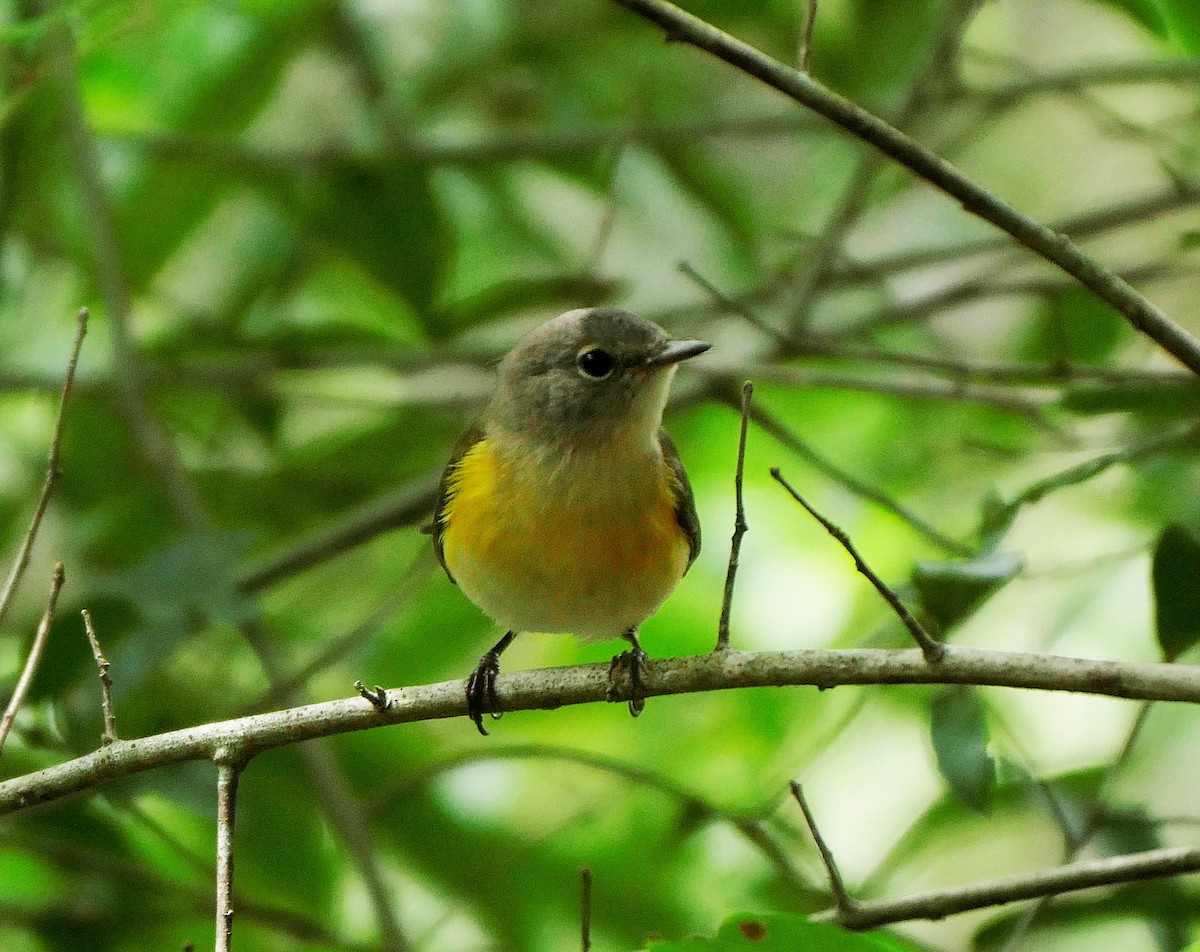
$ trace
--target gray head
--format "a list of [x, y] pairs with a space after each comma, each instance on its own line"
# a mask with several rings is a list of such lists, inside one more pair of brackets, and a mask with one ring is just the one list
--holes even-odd
[[651, 438], [657, 431], [677, 362], [705, 352], [710, 346], [702, 341], [673, 341], [660, 326], [624, 311], [610, 308], [591, 308], [569, 311], [536, 328], [512, 349], [500, 365], [500, 381], [487, 413], [489, 420], [514, 434], [531, 436], [544, 443], [577, 445], [610, 440], [620, 431], [642, 431]]

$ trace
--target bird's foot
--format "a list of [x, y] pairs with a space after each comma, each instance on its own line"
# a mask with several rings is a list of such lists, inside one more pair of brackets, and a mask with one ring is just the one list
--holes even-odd
[[635, 638], [631, 640], [632, 648], [613, 657], [608, 674], [609, 681], [608, 700], [613, 701], [620, 700], [625, 693], [622, 689], [622, 675], [628, 678], [628, 706], [631, 716], [638, 717], [645, 707], [644, 684], [644, 671], [648, 657]]
[[483, 726], [483, 715], [485, 711], [495, 720], [501, 719], [496, 688], [496, 681], [500, 673], [499, 652], [493, 649], [485, 653], [477, 666], [466, 681], [466, 695], [468, 715], [482, 735], [487, 736], [488, 732]]

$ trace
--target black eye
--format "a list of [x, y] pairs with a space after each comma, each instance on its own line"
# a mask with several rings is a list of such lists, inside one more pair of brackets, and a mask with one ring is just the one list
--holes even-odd
[[587, 347], [577, 355], [576, 362], [580, 372], [589, 377], [596, 379], [603, 379], [609, 376], [616, 366], [616, 361], [612, 354], [599, 347]]

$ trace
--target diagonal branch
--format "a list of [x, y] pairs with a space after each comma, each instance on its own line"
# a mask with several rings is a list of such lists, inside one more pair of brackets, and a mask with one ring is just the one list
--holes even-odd
[[[648, 662], [644, 690], [648, 697], [753, 687], [812, 685], [823, 689], [849, 684], [968, 684], [1083, 693], [1120, 698], [1200, 703], [1200, 669], [1175, 664], [1107, 661], [946, 645], [940, 662], [929, 666], [920, 650], [856, 649], [823, 651], [747, 652], [732, 650]], [[0, 816], [98, 786], [110, 780], [174, 763], [211, 759], [222, 746], [238, 745], [246, 756], [310, 739], [387, 725], [466, 716], [467, 709], [461, 680], [388, 690], [386, 711], [357, 696], [194, 727], [130, 741], [119, 741], [80, 758], [0, 783]], [[516, 673], [500, 677], [497, 690], [506, 712], [606, 701], [610, 685], [607, 662]]]
[[28, 565], [32, 548], [54, 488], [60, 476], [59, 459], [62, 433], [66, 407], [72, 392], [79, 355], [88, 324], [89, 314], [86, 308], [78, 312], [76, 333], [62, 388], [59, 406], [47, 464], [47, 473], [39, 500], [8, 577], [0, 594], [0, 624], [2, 622], [12, 597]]
[[891, 923], [918, 920], [938, 920], [961, 912], [1092, 888], [1181, 875], [1200, 871], [1200, 847], [1162, 849], [1014, 875], [892, 900], [860, 901], [850, 910], [830, 909], [813, 917], [819, 921], [834, 921], [852, 930], [867, 930]]
[[12, 695], [0, 721], [0, 751], [2, 751], [16, 716], [36, 672], [47, 640], [59, 594], [64, 581], [63, 563], [59, 562], [54, 569], [46, 608], [38, 627], [26, 662]]
[[662, 27], [671, 39], [687, 43], [732, 65], [808, 107], [874, 147], [952, 197], [968, 211], [995, 225], [1043, 258], [1058, 266], [1123, 315], [1137, 330], [1154, 340], [1193, 372], [1200, 375], [1200, 343], [1192, 335], [1115, 273], [1090, 258], [1065, 236], [1054, 232], [976, 184], [959, 170], [885, 122], [806, 75], [791, 68], [664, 0], [613, 0], [618, 4]]

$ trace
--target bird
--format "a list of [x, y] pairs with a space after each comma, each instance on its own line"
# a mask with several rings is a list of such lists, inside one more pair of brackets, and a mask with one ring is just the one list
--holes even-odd
[[638, 639], [638, 627], [662, 606], [701, 551], [701, 529], [690, 482], [676, 446], [660, 424], [677, 364], [707, 351], [711, 345], [700, 340], [674, 340], [658, 325], [615, 307], [592, 307], [568, 311], [532, 329], [501, 361], [495, 390], [483, 413], [456, 442], [440, 482], [431, 532], [436, 555], [450, 580], [507, 633], [482, 657], [465, 684], [468, 715], [484, 736], [483, 713], [500, 718], [497, 690], [501, 654], [520, 632], [571, 633], [588, 640], [625, 639], [630, 649], [612, 658], [610, 697], [619, 697], [618, 683], [627, 678], [629, 712], [636, 717], [643, 709], [645, 653]]

